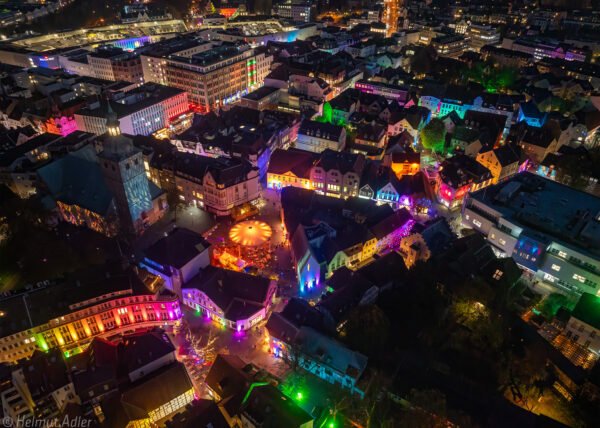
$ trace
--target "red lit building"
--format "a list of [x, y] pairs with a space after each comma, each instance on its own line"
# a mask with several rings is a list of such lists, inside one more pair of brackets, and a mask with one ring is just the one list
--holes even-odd
[[465, 155], [456, 155], [444, 161], [440, 167], [438, 178], [437, 195], [438, 201], [450, 209], [459, 207], [467, 193], [481, 189], [491, 184], [493, 180], [492, 173], [484, 166], [479, 163], [474, 159]]

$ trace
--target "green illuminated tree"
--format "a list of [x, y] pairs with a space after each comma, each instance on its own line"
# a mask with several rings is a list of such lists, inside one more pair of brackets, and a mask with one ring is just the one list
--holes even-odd
[[537, 308], [543, 316], [547, 319], [551, 320], [562, 306], [570, 310], [573, 309], [576, 302], [571, 298], [559, 293], [550, 293], [545, 299], [541, 301]]
[[420, 135], [421, 143], [424, 148], [431, 150], [437, 153], [442, 153], [444, 149], [445, 140], [446, 134], [446, 128], [444, 122], [440, 119], [434, 118], [421, 130]]

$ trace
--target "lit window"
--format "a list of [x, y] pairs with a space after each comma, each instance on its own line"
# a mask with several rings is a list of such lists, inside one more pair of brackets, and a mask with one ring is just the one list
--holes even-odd
[[498, 269], [494, 272], [493, 279], [498, 280], [500, 280], [503, 275], [503, 271], [502, 271]]
[[552, 270], [557, 271], [557, 272], [560, 271], [561, 267], [558, 265], [554, 264], [551, 266]]
[[544, 273], [543, 278], [543, 279], [552, 283], [554, 283], [554, 282], [556, 278], [553, 276], [547, 273]]
[[574, 279], [580, 282], [580, 283], [584, 283], [585, 281], [585, 277], [582, 276], [578, 274], [574, 274], [573, 276], [573, 280]]
[[563, 251], [559, 251], [558, 253], [559, 257], [564, 258], [568, 257], [567, 256], [567, 253]]

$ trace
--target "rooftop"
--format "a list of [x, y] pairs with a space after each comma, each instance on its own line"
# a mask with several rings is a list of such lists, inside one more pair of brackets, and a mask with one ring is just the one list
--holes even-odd
[[600, 198], [530, 173], [522, 173], [503, 183], [491, 186], [474, 193], [470, 197], [486, 205], [499, 213], [505, 218], [534, 234], [576, 246], [581, 250], [585, 250], [596, 257], [600, 257]]
[[[107, 296], [93, 303], [95, 304], [110, 298], [111, 293], [140, 294], [151, 294], [133, 270], [122, 271], [118, 266], [109, 265], [96, 267], [74, 273], [58, 283], [35, 288], [9, 296], [0, 301], [0, 311], [6, 315], [0, 318], [0, 338], [44, 324], [51, 320], [72, 312], [74, 306], [95, 298]], [[85, 308], [88, 304], [79, 308]]]
[[271, 286], [271, 280], [267, 278], [229, 270], [208, 266], [186, 284], [184, 289], [198, 289], [207, 295], [224, 313], [226, 319], [235, 321], [240, 319], [244, 319], [255, 313], [262, 308], [268, 297]]
[[199, 254], [209, 249], [210, 245], [202, 236], [190, 230], [183, 228], [177, 228], [170, 233], [153, 244], [144, 251], [147, 258], [164, 266], [171, 266], [177, 268], [182, 268]]

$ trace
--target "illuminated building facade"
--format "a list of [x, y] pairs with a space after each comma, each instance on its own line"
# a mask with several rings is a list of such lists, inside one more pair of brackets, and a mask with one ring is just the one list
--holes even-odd
[[455, 155], [442, 163], [438, 177], [437, 197], [440, 203], [451, 209], [459, 207], [468, 193], [473, 192], [488, 186], [492, 183], [493, 179], [492, 173], [484, 166], [471, 157], [464, 155]]
[[[210, 264], [211, 252], [211, 246], [202, 236], [188, 229], [177, 228], [144, 250], [144, 258], [140, 265], [151, 273], [163, 279], [166, 288], [181, 296], [181, 287], [195, 276], [200, 269], [205, 268]], [[174, 252], [173, 248], [178, 248]]]
[[272, 306], [277, 286], [276, 281], [271, 279], [235, 271], [208, 266], [183, 286], [182, 292], [184, 304], [227, 328], [239, 332], [248, 330], [266, 318]]
[[[423, 193], [423, 176], [418, 172], [419, 164], [412, 166], [418, 161], [411, 162], [403, 175], [399, 177], [393, 167], [378, 165], [366, 159], [364, 155], [326, 150], [319, 154], [296, 149], [277, 150], [272, 154], [267, 175], [267, 188], [278, 189], [289, 187], [295, 187], [313, 190], [320, 194], [338, 198], [358, 197], [372, 200], [380, 204], [388, 204], [396, 209], [402, 207], [411, 208], [415, 198]], [[410, 174], [413, 170], [417, 170], [414, 174]], [[397, 169], [402, 166], [396, 165]]]
[[134, 147], [132, 140], [121, 135], [119, 123], [115, 113], [111, 110], [109, 104], [109, 111], [106, 124], [107, 132], [102, 145], [103, 149], [98, 156], [105, 182], [110, 191], [113, 195], [121, 229], [127, 233], [140, 234], [152, 219], [148, 215], [153, 207], [153, 197], [150, 190], [150, 183], [145, 172], [142, 151]]
[[139, 84], [143, 83], [143, 72], [140, 58], [138, 54], [127, 52], [120, 48], [116, 47], [102, 47], [87, 55], [89, 66], [93, 76], [104, 80], [117, 81], [121, 80]]
[[501, 37], [500, 32], [497, 28], [485, 25], [471, 24], [466, 32], [469, 40], [468, 41], [470, 48], [478, 52], [479, 52], [482, 47], [486, 45], [499, 45]]
[[381, 82], [364, 80], [362, 79], [355, 83], [355, 88], [366, 93], [384, 96], [386, 99], [398, 102], [399, 104], [403, 105], [409, 100], [409, 89], [406, 87], [389, 84]]
[[201, 156], [196, 154], [177, 152], [174, 169], [174, 180], [183, 200], [203, 208], [219, 216], [230, 215], [235, 208], [254, 201], [260, 197], [260, 181], [259, 170], [246, 160], [235, 158]]
[[598, 309], [600, 306], [600, 296], [595, 295], [588, 293], [583, 293], [577, 303], [566, 326], [566, 337], [574, 341], [586, 349], [590, 351], [595, 355], [596, 359], [600, 356], [600, 323], [597, 314]]
[[598, 225], [600, 218], [600, 198], [527, 172], [522, 172], [503, 182], [469, 195], [463, 206], [462, 220], [464, 225], [472, 228], [486, 237], [499, 253], [512, 257], [517, 264], [536, 279], [559, 291], [575, 294], [588, 293], [598, 295], [600, 287], [600, 240]]
[[168, 128], [173, 121], [177, 119], [180, 115], [189, 111], [188, 96], [183, 90], [152, 83], [143, 85], [135, 89], [116, 94], [111, 101], [107, 102], [96, 102], [85, 108], [78, 110], [75, 115], [78, 130], [101, 135], [107, 132], [107, 116], [109, 102], [111, 108], [115, 112], [120, 123], [121, 133], [132, 135], [149, 135], [164, 128]]
[[173, 294], [155, 294], [146, 289], [134, 273], [116, 274], [112, 272], [101, 272], [83, 287], [74, 283], [59, 284], [31, 290], [23, 294], [17, 294], [0, 302], [3, 316], [0, 320], [3, 326], [3, 335], [0, 339], [0, 362], [12, 362], [31, 356], [36, 350], [43, 351], [53, 348], [59, 348], [67, 355], [79, 352], [83, 348], [95, 337], [113, 336], [137, 328], [150, 328], [160, 326], [172, 326], [180, 320], [182, 315], [177, 297]]
[[505, 145], [491, 150], [483, 150], [478, 153], [476, 157], [477, 162], [478, 162], [487, 168], [492, 173], [493, 179], [493, 184], [503, 181], [510, 178], [522, 170], [524, 167], [525, 162], [521, 162], [521, 151], [518, 146], [510, 144]]
[[225, 105], [238, 100], [244, 95], [262, 85], [265, 77], [269, 73], [272, 56], [263, 52], [258, 52], [246, 45], [239, 45], [224, 43], [207, 51], [195, 54], [190, 57], [170, 56], [167, 60], [166, 73], [168, 85], [177, 88], [184, 90], [188, 93], [190, 102], [202, 111], [206, 112], [217, 109]]
[[382, 20], [386, 27], [386, 37], [391, 37], [394, 33], [398, 31], [398, 20], [400, 17], [400, 9], [402, 5], [403, 1], [401, 0], [384, 0], [383, 18]]

